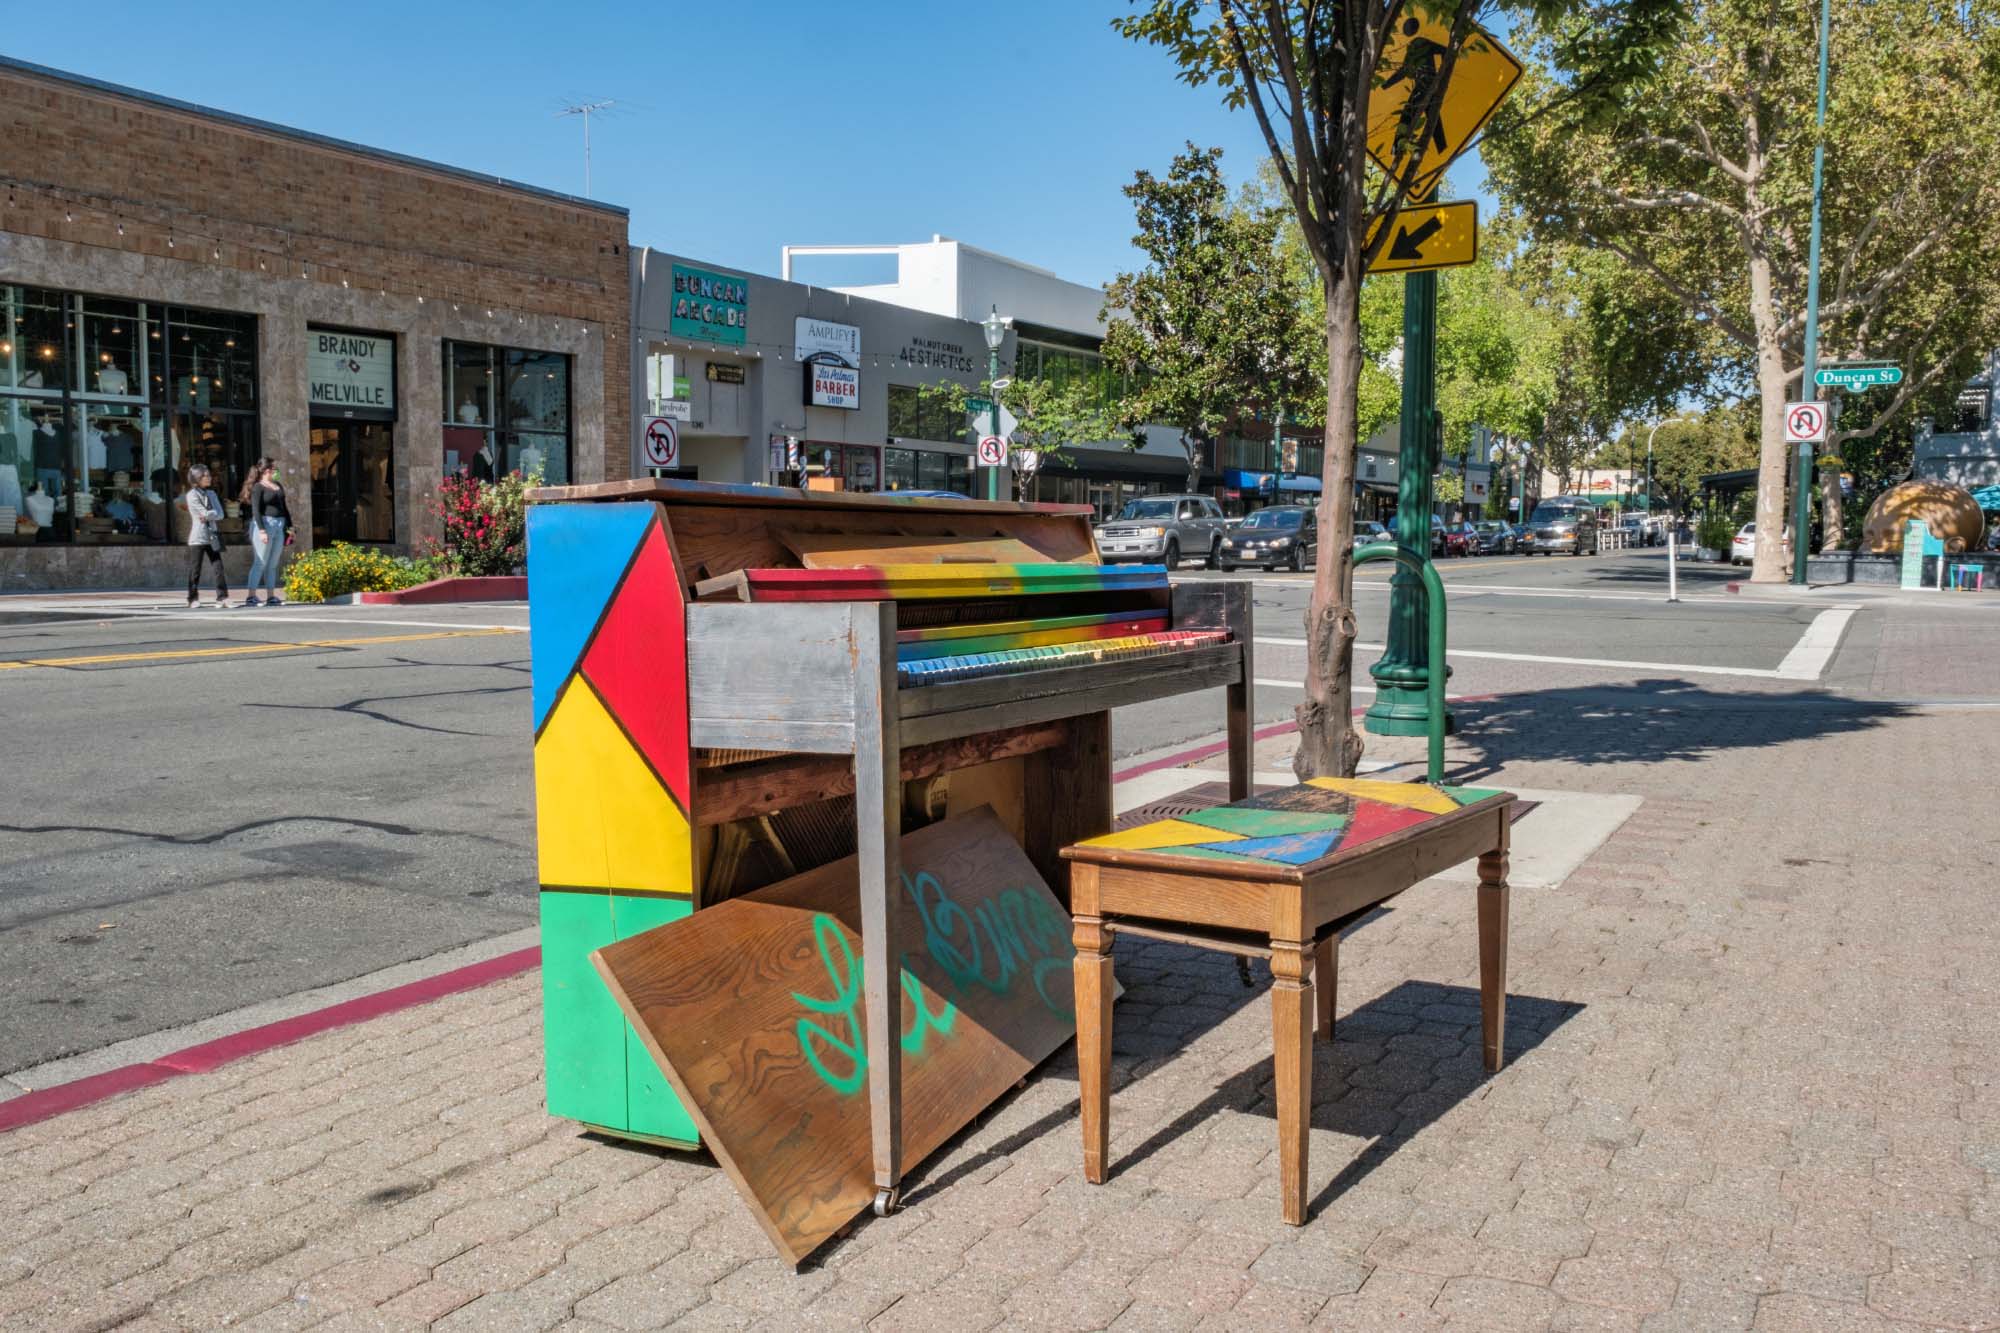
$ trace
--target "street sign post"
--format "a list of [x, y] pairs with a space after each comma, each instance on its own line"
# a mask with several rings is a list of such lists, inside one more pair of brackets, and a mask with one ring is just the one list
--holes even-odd
[[1901, 367], [1886, 363], [1847, 362], [1830, 364], [1815, 371], [1814, 381], [1819, 388], [1862, 389], [1900, 384], [1905, 376]]
[[[1417, 271], [1472, 264], [1477, 258], [1477, 202], [1464, 200], [1402, 209], [1389, 219], [1390, 237], [1368, 266], [1370, 274]], [[1363, 247], [1373, 244], [1381, 222], [1370, 227]]]
[[[1369, 96], [1367, 116], [1368, 154], [1391, 176], [1398, 176], [1425, 125], [1450, 38], [1451, 20], [1407, 11], [1384, 44], [1376, 85]], [[1408, 183], [1419, 196], [1442, 175], [1449, 162], [1463, 152], [1522, 75], [1522, 64], [1489, 33], [1475, 25], [1455, 58], [1418, 175]]]
[[647, 466], [662, 468], [675, 467], [678, 457], [678, 427], [673, 419], [663, 416], [653, 416], [645, 421], [642, 433], [642, 453]]
[[1785, 411], [1786, 442], [1797, 444], [1805, 443], [1816, 444], [1824, 441], [1827, 433], [1828, 417], [1826, 404], [1816, 401], [1787, 403]]

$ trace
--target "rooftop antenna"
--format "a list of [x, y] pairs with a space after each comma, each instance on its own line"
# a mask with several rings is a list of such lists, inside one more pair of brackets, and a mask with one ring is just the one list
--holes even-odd
[[592, 115], [607, 112], [616, 105], [616, 99], [606, 99], [593, 102], [568, 102], [554, 114], [558, 117], [569, 116], [581, 116], [583, 121], [585, 166], [585, 197], [591, 197], [591, 174], [590, 119]]

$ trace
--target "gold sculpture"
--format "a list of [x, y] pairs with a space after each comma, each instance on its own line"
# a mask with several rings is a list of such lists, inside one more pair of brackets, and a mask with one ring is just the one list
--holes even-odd
[[1954, 553], [1978, 549], [1985, 525], [1983, 513], [1969, 492], [1962, 487], [1934, 480], [1912, 479], [1885, 490], [1870, 507], [1864, 521], [1862, 548], [1866, 553], [1896, 555], [1902, 553], [1905, 524], [1910, 520], [1924, 520], [1933, 535], [1943, 539], [1946, 551]]

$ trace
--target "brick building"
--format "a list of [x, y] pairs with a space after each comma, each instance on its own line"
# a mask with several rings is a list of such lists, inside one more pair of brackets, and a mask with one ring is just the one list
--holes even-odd
[[231, 578], [249, 561], [233, 501], [250, 461], [267, 454], [279, 463], [301, 544], [348, 540], [413, 550], [431, 533], [424, 502], [445, 473], [539, 468], [550, 481], [621, 478], [630, 467], [629, 263], [625, 209], [284, 128], [0, 57], [0, 589], [64, 586], [168, 586], [185, 576], [186, 512], [176, 504], [192, 462], [209, 463], [228, 504]]

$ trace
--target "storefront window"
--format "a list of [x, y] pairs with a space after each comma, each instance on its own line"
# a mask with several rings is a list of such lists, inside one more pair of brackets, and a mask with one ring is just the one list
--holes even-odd
[[488, 480], [516, 471], [539, 476], [546, 484], [563, 485], [570, 480], [571, 432], [571, 357], [557, 353], [449, 341], [444, 342], [445, 471]]
[[908, 449], [886, 448], [883, 454], [883, 488], [890, 491], [918, 489], [917, 452]]
[[923, 394], [916, 386], [891, 384], [887, 388], [888, 434], [895, 438], [964, 443], [968, 424], [943, 396]]
[[[0, 287], [0, 544], [45, 543], [115, 544], [171, 541], [185, 536], [187, 520], [179, 505], [187, 465], [199, 459], [212, 467], [218, 492], [232, 495], [259, 450], [254, 317], [28, 288]], [[225, 525], [225, 536], [240, 540], [240, 522]]]

